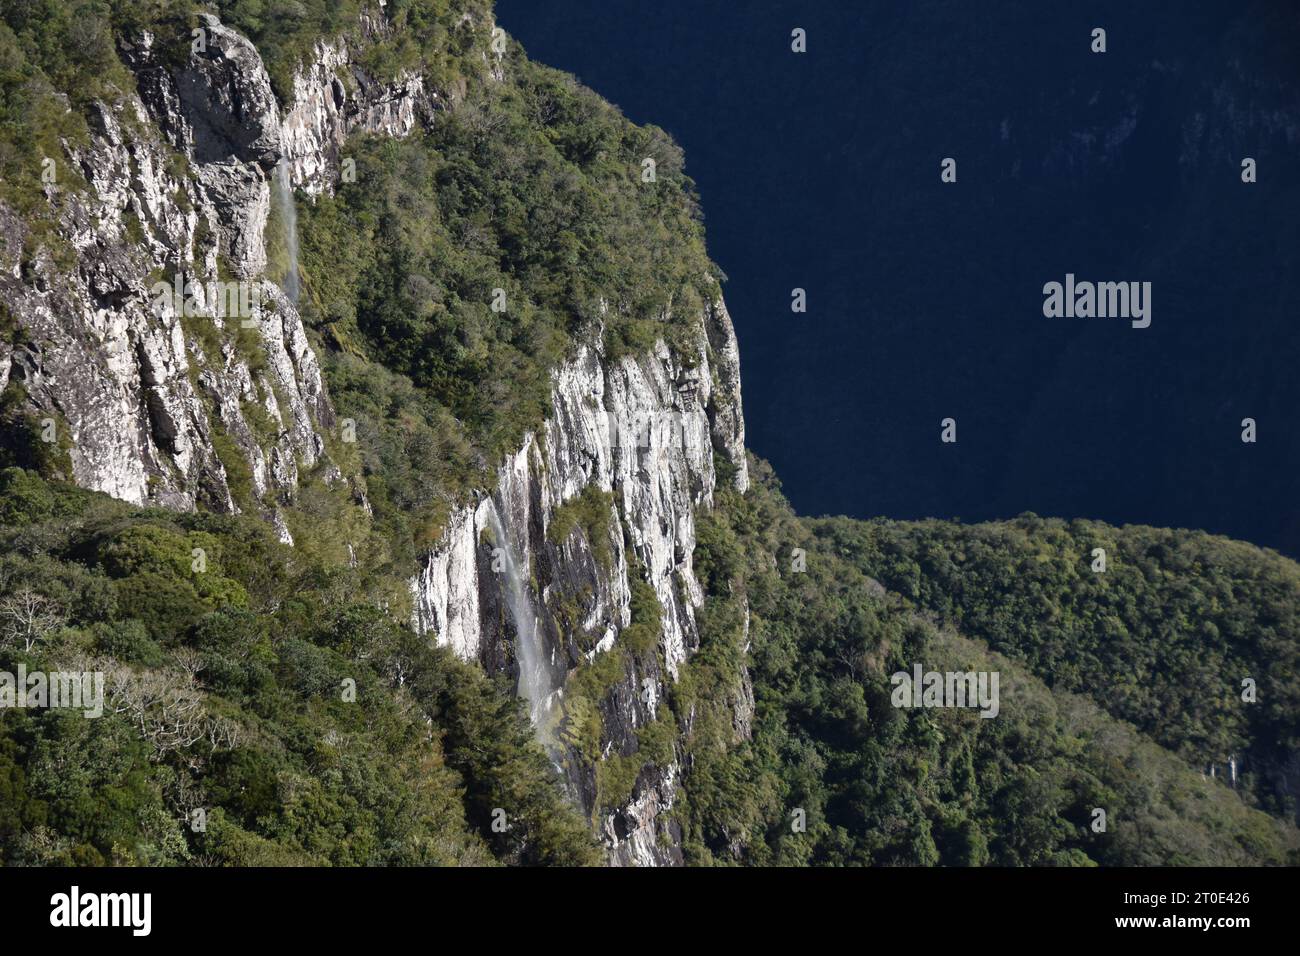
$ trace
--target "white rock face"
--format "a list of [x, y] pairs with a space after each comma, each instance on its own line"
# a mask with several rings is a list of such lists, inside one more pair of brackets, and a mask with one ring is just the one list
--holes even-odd
[[491, 499], [485, 499], [478, 507], [461, 509], [453, 513], [439, 549], [430, 555], [424, 568], [413, 583], [415, 624], [417, 630], [435, 633], [439, 643], [450, 647], [465, 660], [478, 660], [482, 642], [481, 638], [477, 547], [480, 535], [487, 522], [486, 509], [496, 509]]
[[[245, 38], [205, 14], [206, 49], [179, 66], [162, 61], [147, 33], [122, 53], [140, 82], [117, 106], [96, 105], [89, 145], [67, 148], [67, 158], [92, 187], [82, 193], [52, 185], [48, 197], [59, 213], [59, 232], [78, 256], [71, 274], [48, 259], [20, 267], [26, 224], [0, 206], [0, 290], [32, 347], [5, 348], [0, 357], [0, 388], [12, 378], [24, 387], [33, 418], [57, 420], [77, 483], [138, 504], [151, 503], [186, 510], [201, 505], [221, 511], [239, 511], [213, 433], [223, 432], [251, 475], [251, 495], [289, 540], [276, 503], [291, 496], [303, 471], [318, 464], [334, 417], [318, 363], [294, 304], [266, 279], [265, 229], [271, 205], [270, 177], [282, 152], [291, 155], [298, 183], [310, 191], [321, 187], [347, 134], [357, 128], [403, 136], [413, 128], [424, 85], [418, 77], [359, 91], [340, 108], [321, 92], [346, 85], [335, 75], [349, 65], [347, 50], [322, 44], [295, 81], [295, 99], [283, 117], [258, 52]], [[219, 263], [252, 292], [252, 309], [235, 316], [213, 316], [211, 288]], [[173, 154], [186, 158], [193, 179], [182, 179]], [[271, 434], [259, 434], [247, 413], [272, 424]], [[159, 280], [181, 293], [159, 301]], [[240, 323], [247, 324], [241, 349], [232, 344]]]
[[716, 382], [713, 399], [712, 434], [714, 443], [734, 468], [733, 483], [742, 492], [748, 488], [749, 483], [745, 445], [745, 429], [742, 406], [739, 350], [732, 322], [724, 301], [719, 295], [710, 307], [705, 319], [705, 329], [708, 341], [714, 351]]
[[[499, 646], [515, 637], [496, 611], [501, 585], [481, 544], [489, 510], [498, 515], [519, 563], [535, 575], [533, 600], [539, 612], [554, 611], [562, 600], [584, 596], [582, 630], [602, 637], [584, 661], [616, 644], [618, 633], [631, 622], [629, 576], [640, 573], [652, 585], [663, 609], [660, 643], [666, 672], [630, 673], [613, 695], [616, 711], [605, 719], [610, 748], [629, 747], [637, 726], [654, 719], [656, 703], [700, 641], [694, 614], [704, 597], [693, 568], [696, 510], [711, 507], [715, 489], [714, 450], [729, 460], [739, 488], [747, 484], [734, 334], [721, 301], [702, 318], [699, 348], [689, 364], [660, 341], [649, 355], [608, 362], [587, 345], [553, 374], [552, 409], [539, 438], [529, 434], [520, 451], [500, 466], [496, 493], [458, 511], [413, 583], [414, 625], [465, 658], [499, 666], [512, 656]], [[674, 803], [679, 772], [678, 764], [644, 773], [628, 805], [602, 825], [613, 862], [638, 865], [680, 862], [680, 852], [659, 816]], [[557, 549], [547, 532], [559, 508], [591, 486], [613, 494], [608, 568], [593, 562], [591, 543], [573, 535]], [[579, 656], [563, 650], [564, 635], [552, 635], [559, 687]], [[710, 355], [722, 366], [715, 381]]]
[[496, 495], [456, 512], [437, 548], [414, 583], [416, 625], [470, 658], [478, 657], [483, 645], [467, 602], [457, 597], [480, 590], [477, 544], [486, 524], [483, 509], [495, 508], [520, 555], [528, 560], [535, 529], [545, 532], [557, 508], [590, 485], [615, 494], [614, 534], [619, 558], [606, 582], [617, 625], [629, 622], [626, 556], [621, 553], [624, 530], [664, 608], [664, 652], [671, 675], [697, 643], [693, 611], [703, 598], [692, 567], [695, 507], [712, 505], [714, 477], [707, 404], [709, 393], [707, 370], [677, 367], [667, 346], [659, 342], [653, 355], [641, 360], [625, 357], [607, 372], [596, 353], [587, 346], [553, 375], [552, 412], [540, 443], [530, 434], [520, 452], [500, 467]]
[[[292, 493], [302, 469], [314, 467], [324, 450], [323, 432], [334, 422], [318, 364], [295, 306], [265, 277], [265, 227], [270, 207], [269, 175], [282, 144], [280, 111], [261, 60], [248, 40], [205, 15], [206, 50], [177, 65], [162, 62], [149, 35], [122, 52], [140, 83], [116, 105], [96, 105], [88, 145], [66, 145], [67, 158], [92, 187], [84, 192], [52, 185], [48, 198], [58, 214], [59, 233], [78, 254], [70, 270], [48, 259], [19, 270], [24, 225], [2, 208], [8, 226], [0, 243], [0, 290], [29, 342], [1, 356], [4, 377], [22, 384], [34, 418], [53, 417], [66, 441], [73, 477], [79, 484], [138, 504], [149, 503], [189, 510], [200, 504], [221, 511], [238, 510], [215, 438], [217, 430], [228, 436], [227, 452], [244, 458], [255, 502], [288, 536], [275, 504]], [[216, 310], [218, 260], [247, 294], [246, 309], [233, 315]], [[246, 414], [256, 407], [273, 432], [259, 435]], [[186, 159], [193, 178], [183, 178], [174, 153]], [[246, 325], [239, 348], [234, 343], [240, 324]]]
[[[283, 156], [292, 185], [310, 194], [329, 192], [339, 180], [347, 137], [357, 131], [405, 137], [443, 105], [418, 75], [379, 85], [365, 75], [347, 42], [320, 43], [294, 77], [292, 101], [281, 109], [257, 52], [247, 40], [205, 15], [206, 50], [179, 64], [157, 55], [149, 35], [121, 51], [139, 83], [115, 104], [95, 106], [89, 143], [66, 146], [66, 158], [92, 187], [81, 192], [56, 182], [46, 192], [72, 260], [25, 256], [26, 222], [0, 204], [0, 297], [24, 334], [0, 345], [0, 386], [21, 385], [30, 417], [55, 421], [74, 481], [134, 503], [231, 512], [250, 505], [271, 520], [284, 541], [292, 542], [280, 505], [290, 499], [306, 471], [321, 463], [335, 415], [297, 308], [266, 275], [265, 232], [272, 201], [271, 176]], [[695, 615], [703, 597], [693, 566], [696, 513], [713, 505], [716, 454], [737, 488], [747, 487], [738, 357], [732, 324], [720, 297], [698, 319], [697, 342], [682, 355], [659, 341], [650, 354], [613, 361], [586, 345], [554, 373], [550, 417], [500, 466], [495, 489], [452, 513], [440, 542], [412, 580], [415, 627], [493, 672], [514, 669], [518, 651], [492, 546], [509, 546], [545, 631], [543, 662], [556, 689], [570, 670], [616, 648], [631, 620], [632, 583], [639, 576], [652, 586], [663, 608], [658, 654], [627, 655], [626, 671], [602, 703], [603, 756], [633, 752], [638, 728], [655, 719], [668, 687], [700, 642]], [[626, 806], [599, 821], [613, 862], [631, 866], [681, 863], [680, 833], [664, 816], [676, 799], [681, 764], [644, 769]], [[605, 542], [588, 540], [586, 527], [555, 541], [551, 528], [559, 509], [591, 486], [610, 496]], [[252, 300], [245, 315], [214, 315], [218, 276], [243, 282]], [[591, 773], [575, 770], [567, 784], [583, 807], [596, 803]], [[384, 30], [381, 21], [363, 20], [363, 36]], [[498, 521], [506, 543], [484, 535]], [[247, 473], [245, 488], [226, 470]]]
[[437, 104], [437, 96], [426, 90], [424, 77], [409, 72], [390, 83], [376, 83], [363, 71], [353, 67], [354, 53], [345, 38], [328, 42], [320, 41], [315, 45], [312, 60], [294, 73], [292, 104], [285, 115], [283, 125], [283, 148], [293, 184], [311, 194], [332, 193], [341, 172], [342, 151], [348, 136], [358, 130], [394, 137], [406, 137]]

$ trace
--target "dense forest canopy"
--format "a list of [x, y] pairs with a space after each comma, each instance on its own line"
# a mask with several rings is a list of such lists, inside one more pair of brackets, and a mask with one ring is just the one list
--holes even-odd
[[[757, 485], [743, 496], [728, 492], [700, 533], [700, 560], [710, 584], [705, 645], [683, 684], [725, 685], [744, 649], [739, 597], [748, 599], [750, 655], [756, 705], [753, 741], [728, 747], [724, 693], [703, 701], [702, 734], [686, 785], [692, 851], [701, 859], [814, 864], [1105, 865], [1284, 863], [1295, 859], [1294, 801], [1278, 794], [1278, 767], [1264, 759], [1286, 753], [1272, 734], [1295, 682], [1293, 629], [1288, 650], [1255, 651], [1260, 633], [1293, 617], [1300, 604], [1300, 568], [1273, 553], [1212, 536], [1081, 523], [1071, 526], [1079, 539], [1062, 548], [1063, 524], [1029, 518], [992, 526], [802, 518], [792, 515], [769, 469], [756, 462]], [[1216, 589], [1220, 599], [1183, 608], [1184, 613], [1252, 620], [1247, 638], [1221, 667], [1196, 671], [1204, 693], [1175, 692], [1163, 681], [1149, 681], [1146, 707], [1116, 705], [1115, 683], [1094, 660], [1088, 679], [1065, 680], [1062, 663], [1039, 652], [1042, 618], [1074, 595], [1077, 567], [1088, 571], [1093, 538], [1117, 543], [1135, 566], [1112, 565], [1108, 588], [1151, 588], [1144, 598], [1156, 606], [1117, 601], [1108, 624], [1124, 644], [1113, 649], [1109, 667], [1127, 660], [1177, 663], [1199, 630], [1151, 629], [1149, 622], [1171, 612], [1190, 592]], [[918, 663], [937, 671], [997, 671], [1001, 677], [1001, 712], [989, 721], [966, 709], [902, 710], [892, 705], [890, 675]], [[1012, 538], [1033, 555], [1055, 554], [1016, 625], [993, 633], [942, 605], [940, 592], [971, 601], [978, 581], [1001, 580], [1011, 603], [1034, 583], [1017, 548], [975, 549], [973, 540]], [[1249, 741], [1250, 725], [1271, 727], [1257, 739], [1261, 758], [1235, 791], [1203, 771]], [[1261, 702], [1248, 706], [1239, 697], [1238, 667], [1260, 676]], [[952, 561], [963, 573], [926, 586], [926, 574]], [[1218, 568], [1211, 576], [1183, 565], [1188, 551]], [[1162, 747], [1149, 736], [1161, 724], [1183, 731]], [[807, 834], [793, 833], [788, 815], [796, 806], [806, 813]], [[1107, 809], [1108, 830], [1092, 831], [1094, 809]], [[1164, 585], [1121, 583], [1125, 574], [1160, 580]], [[1167, 550], [1148, 551], [1152, 538], [1164, 541]], [[1146, 635], [1140, 650], [1128, 635]]]
[[[409, 581], [455, 505], [490, 488], [498, 461], [547, 415], [551, 372], [581, 341], [599, 345], [607, 361], [685, 342], [722, 277], [707, 258], [698, 203], [679, 148], [660, 129], [636, 126], [571, 77], [532, 63], [511, 43], [501, 78], [487, 75], [487, 4], [473, 0], [388, 0], [384, 37], [366, 47], [364, 67], [380, 78], [419, 68], [448, 102], [433, 124], [400, 141], [354, 136], [357, 182], [298, 205], [304, 313], [337, 411], [355, 423], [358, 440], [328, 453], [364, 492], [310, 473], [284, 508], [293, 548], [257, 517], [140, 509], [61, 482], [57, 447], [0, 441], [0, 671], [103, 671], [107, 712], [95, 721], [50, 708], [0, 710], [0, 864], [599, 864], [598, 822], [570, 806], [512, 685], [413, 632]], [[664, 717], [641, 728], [637, 752], [597, 762], [601, 800], [627, 797], [645, 760], [682, 767], [681, 801], [671, 808], [689, 864], [1067, 865], [1294, 864], [1300, 567], [1274, 553], [1202, 533], [1024, 518], [984, 526], [796, 517], [767, 465], [754, 459], [749, 491], [730, 488], [722, 460], [714, 503], [696, 517], [702, 643], [670, 689]], [[258, 44], [278, 95], [285, 97], [295, 66], [320, 38], [357, 29], [360, 0], [259, 2], [0, 0], [0, 205], [33, 223], [32, 248], [58, 245], [42, 210], [39, 160], [88, 135], [87, 105], [134, 89], [117, 43], [146, 29], [182, 43], [199, 10], [212, 9]], [[891, 704], [891, 674], [920, 662], [931, 669], [999, 672], [1002, 709], [992, 721], [966, 709], [904, 710]], [[612, 500], [592, 489], [557, 511], [554, 535], [603, 539]], [[638, 577], [620, 650], [654, 655], [663, 607]], [[0, 402], [0, 433], [27, 427], [16, 386]], [[603, 691], [600, 662], [570, 684], [574, 699]], [[599, 734], [575, 720], [565, 727], [577, 748], [598, 752]], [[654, 158], [658, 189], [638, 189], [645, 158]], [[0, 307], [0, 335], [13, 342], [23, 333]], [[1094, 548], [1107, 550], [1106, 572], [1092, 571]], [[1244, 678], [1257, 685], [1257, 702], [1241, 699]]]
[[[581, 819], [566, 803], [510, 687], [492, 681], [383, 613], [344, 569], [321, 566], [279, 542], [259, 518], [143, 511], [12, 468], [0, 474], [0, 581], [7, 596], [0, 606], [0, 668], [6, 671], [104, 671], [107, 713], [92, 721], [74, 711], [14, 709], [0, 713], [0, 861], [21, 864], [388, 864], [593, 863], [600, 856]], [[45, 612], [22, 636], [10, 608], [36, 594]], [[506, 833], [492, 830], [492, 812], [508, 806], [514, 825]], [[198, 807], [207, 814], [202, 829], [190, 825]]]
[[[0, 716], [0, 859], [12, 863], [592, 863], [600, 858], [588, 823], [567, 805], [512, 687], [434, 647], [381, 610], [350, 574], [283, 545], [255, 518], [145, 511], [11, 468], [0, 475], [0, 577], [8, 597], [38, 595], [46, 611], [28, 648], [13, 618], [0, 613], [0, 670], [103, 670], [108, 676], [107, 715], [93, 722], [58, 711], [10, 710]], [[1144, 729], [1111, 716], [1107, 684], [1067, 689], [1011, 635], [991, 646], [953, 631], [922, 604], [882, 586], [868, 574], [903, 548], [933, 547], [932, 535], [1019, 534], [1045, 548], [1059, 527], [1026, 519], [1004, 528], [819, 521], [795, 518], [767, 477], [747, 494], [729, 492], [701, 529], [699, 560], [712, 595], [704, 610], [704, 643], [673, 690], [672, 712], [693, 713], [681, 816], [689, 863], [1105, 865], [1287, 863], [1299, 845], [1290, 812], [1248, 760], [1239, 790], [1202, 774], [1207, 752], [1157, 744]], [[1002, 675], [1001, 714], [993, 721], [964, 710], [901, 711], [891, 705], [889, 674], [919, 659], [934, 669], [995, 669]], [[1226, 572], [1256, 613], [1246, 588], [1252, 579], [1297, 572], [1295, 566], [1232, 541], [1198, 542], [1238, 556]], [[748, 665], [756, 701], [752, 740], [737, 739], [733, 708]], [[1161, 697], [1163, 719], [1196, 730], [1203, 716], [1193, 695]], [[499, 806], [521, 823], [502, 835], [490, 826]], [[1141, 539], [1153, 530], [1090, 527], [1090, 532]], [[986, 555], [969, 572], [994, 575], [1006, 558]], [[1091, 832], [1092, 809], [1109, 807], [1109, 831]], [[1146, 649], [1155, 660], [1176, 657], [1174, 638]], [[183, 825], [195, 807], [208, 808], [205, 832]], [[1292, 582], [1289, 601], [1267, 612], [1295, 614], [1300, 594]], [[795, 546], [806, 550], [806, 571], [793, 571], [788, 555]], [[746, 655], [742, 595], [752, 612]], [[195, 548], [203, 552], [206, 571], [195, 572]], [[791, 828], [793, 812], [801, 810], [806, 829]], [[1117, 619], [1135, 631], [1139, 616]]]

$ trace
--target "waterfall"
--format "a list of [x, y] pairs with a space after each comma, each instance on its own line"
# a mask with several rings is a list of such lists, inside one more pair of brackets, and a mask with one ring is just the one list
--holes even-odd
[[296, 306], [299, 298], [298, 253], [296, 211], [287, 163], [283, 155], [279, 162], [274, 180], [276, 201], [280, 210], [284, 244], [288, 261], [283, 283], [284, 292]]
[[518, 695], [529, 701], [531, 721], [545, 744], [550, 746], [547, 716], [555, 689], [551, 670], [546, 661], [539, 626], [512, 543], [501, 522], [496, 508], [487, 508], [487, 517], [497, 548], [496, 555], [500, 562], [500, 572], [504, 574], [506, 586], [505, 593], [516, 633], [515, 649], [519, 670]]

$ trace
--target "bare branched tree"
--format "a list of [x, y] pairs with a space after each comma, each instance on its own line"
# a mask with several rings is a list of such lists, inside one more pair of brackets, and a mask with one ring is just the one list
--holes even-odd
[[[214, 750], [228, 750], [238, 746], [242, 728], [238, 722], [223, 716], [213, 716], [208, 712], [198, 676], [205, 668], [201, 655], [191, 649], [182, 649], [176, 653], [174, 666], [164, 669], [138, 670], [107, 660], [98, 661], [96, 667], [105, 671], [108, 706], [115, 713], [123, 715], [133, 723], [141, 737], [151, 745], [156, 760], [176, 751], [183, 751], [204, 740]], [[204, 758], [197, 752], [185, 757], [193, 768], [201, 766]]]
[[125, 667], [116, 667], [107, 674], [108, 693], [111, 709], [116, 713], [125, 715], [134, 723], [142, 738], [150, 743], [157, 758], [171, 751], [185, 749], [207, 736], [209, 723], [203, 701], [203, 695], [191, 678], [182, 673], [162, 671], [135, 671]]
[[208, 720], [206, 733], [208, 741], [213, 750], [231, 750], [237, 747], [240, 739], [240, 726], [235, 722], [223, 717], [215, 717]]
[[184, 647], [177, 650], [173, 656], [173, 661], [185, 677], [193, 684], [197, 686], [199, 684], [198, 675], [207, 668], [202, 654], [194, 648]]
[[0, 600], [0, 638], [6, 646], [21, 643], [24, 651], [30, 652], [35, 646], [66, 623], [66, 619], [58, 603], [24, 586], [15, 593]]

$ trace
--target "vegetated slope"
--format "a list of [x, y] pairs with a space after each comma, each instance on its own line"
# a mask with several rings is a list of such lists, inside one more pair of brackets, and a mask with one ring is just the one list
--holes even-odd
[[[391, 30], [360, 54], [374, 76], [421, 69], [446, 102], [432, 124], [399, 141], [356, 136], [346, 145], [358, 176], [300, 209], [304, 317], [313, 334], [332, 400], [358, 440], [324, 433], [328, 455], [275, 494], [296, 546], [287, 549], [259, 519], [139, 509], [36, 476], [68, 475], [62, 446], [45, 442], [15, 378], [1, 407], [0, 465], [21, 464], [0, 476], [0, 599], [21, 601], [0, 615], [0, 670], [103, 669], [110, 711], [97, 721], [50, 709], [0, 711], [0, 861], [8, 863], [587, 863], [601, 859], [589, 824], [570, 809], [516, 699], [504, 647], [496, 680], [411, 632], [410, 576], [463, 499], [491, 491], [500, 459], [546, 416], [550, 372], [599, 330], [606, 365], [668, 342], [667, 364], [678, 364], [713, 291], [693, 190], [676, 147], [657, 129], [635, 127], [571, 78], [528, 62], [517, 47], [489, 55], [484, 4], [425, 0], [388, 6]], [[769, 476], [744, 495], [729, 482], [736, 463], [715, 455], [716, 509], [700, 508], [694, 566], [708, 598], [700, 613], [700, 646], [666, 690], [663, 719], [618, 727], [628, 748], [599, 763], [596, 800], [632, 798], [647, 767], [681, 767], [682, 785], [662, 813], [680, 828], [688, 863], [1279, 863], [1295, 851], [1295, 830], [1243, 802], [1278, 811], [1254, 768], [1289, 745], [1295, 710], [1283, 669], [1267, 682], [1260, 667], [1294, 660], [1294, 565], [1236, 543], [1215, 542], [1200, 561], [1196, 533], [1167, 532], [1160, 552], [1117, 530], [1088, 525], [1101, 541], [1120, 540], [1104, 583], [1084, 577], [1086, 533], [1067, 543], [1045, 533], [795, 518]], [[0, 3], [1, 201], [24, 223], [22, 263], [70, 258], [47, 218], [38, 162], [90, 137], [86, 117], [134, 83], [114, 44], [146, 27], [183, 40], [197, 7], [166, 3], [146, 16], [126, 4]], [[553, 615], [592, 662], [570, 672], [564, 732], [599, 757], [607, 742], [600, 708], [625, 685], [623, 712], [640, 716], [627, 660], [658, 658], [663, 606], [630, 560], [627, 621], [614, 650], [597, 655], [571, 613]], [[362, 6], [310, 1], [291, 9], [222, 2], [222, 16], [254, 38], [282, 98], [297, 61], [320, 38], [352, 30]], [[997, 669], [1004, 675], [998, 719], [950, 710], [904, 711], [889, 704], [889, 673], [911, 667]], [[604, 491], [589, 485], [554, 512], [547, 560], [590, 550], [593, 573], [613, 563], [601, 549], [618, 516]], [[1168, 672], [1207, 681], [1247, 668], [1260, 683], [1260, 713], [1246, 715], [1153, 678], [1113, 697], [1105, 689], [1113, 674], [1156, 675]], [[1243, 791], [1197, 772], [1239, 749], [1250, 755]], [[0, 311], [0, 354], [42, 352]], [[1197, 629], [1208, 616], [1212, 667], [1199, 672]], [[61, 190], [86, 190], [76, 168], [58, 161]], [[229, 368], [246, 343], [217, 343], [213, 361]], [[656, 189], [640, 189], [644, 159], [655, 159]], [[1000, 594], [1015, 596], [1020, 617], [1003, 619]], [[1106, 833], [1089, 829], [1094, 807], [1108, 810]], [[189, 176], [182, 156], [172, 171], [181, 196]], [[1169, 628], [1144, 602], [1176, 609]], [[792, 548], [806, 550], [807, 571], [794, 570]], [[1151, 571], [1140, 590], [1126, 566]], [[1111, 631], [1144, 636], [1111, 645]]]
[[[0, 713], [0, 864], [284, 865], [592, 864], [602, 857], [586, 826], [567, 804], [510, 687], [409, 632], [358, 593], [348, 572], [323, 566], [277, 541], [260, 519], [144, 510], [8, 468], [0, 481], [0, 670], [105, 672], [105, 710], [96, 720], [69, 709], [6, 709]], [[494, 812], [507, 806], [509, 829], [493, 828]], [[39, 613], [16, 617], [13, 611], [33, 599]]]
[[[607, 368], [624, 355], [647, 353], [660, 338], [690, 354], [705, 304], [717, 296], [716, 271], [706, 257], [697, 201], [679, 148], [658, 128], [636, 126], [572, 77], [530, 62], [513, 44], [501, 63], [502, 78], [475, 82], [429, 127], [401, 140], [355, 135], [347, 146], [356, 177], [300, 209], [305, 321], [323, 335], [326, 378], [339, 413], [358, 422], [357, 455], [380, 523], [400, 538], [426, 545], [436, 538], [450, 503], [493, 484], [496, 466], [551, 414], [552, 372], [581, 343], [600, 345]], [[640, 172], [647, 158], [655, 161], [653, 185], [641, 183]]]
[[[684, 713], [673, 709], [665, 687], [697, 641], [692, 612], [701, 598], [691, 570], [695, 512], [708, 507], [716, 484], [743, 480], [743, 433], [734, 337], [704, 245], [698, 205], [678, 147], [659, 129], [636, 126], [573, 78], [530, 62], [515, 44], [488, 53], [489, 71], [456, 90], [426, 124], [400, 139], [356, 134], [343, 146], [353, 173], [299, 206], [304, 319], [317, 335], [330, 394], [341, 419], [354, 423], [357, 440], [335, 449], [345, 471], [358, 476], [381, 547], [367, 548], [413, 578], [418, 626], [492, 672], [530, 674], [546, 737], [569, 790], [617, 862], [647, 864], [682, 860], [670, 811], [676, 797]], [[311, 532], [290, 522], [297, 542], [312, 548]], [[508, 550], [517, 572], [507, 571], [493, 549]], [[321, 500], [339, 493], [317, 485], [307, 490]]]
[[[496, 50], [488, 5], [468, 0], [274, 6], [222, 2], [214, 8], [180, 0], [141, 8], [128, 4], [4, 3], [0, 33], [4, 256], [13, 310], [0, 315], [0, 465], [19, 465], [145, 504], [264, 515], [307, 564], [347, 578], [355, 602], [377, 608], [393, 628], [411, 627], [414, 595], [426, 612], [415, 620], [425, 640], [449, 643], [445, 596], [454, 586], [475, 640], [456, 649], [494, 673], [514, 675], [520, 637], [487, 569], [477, 578], [477, 559], [504, 543], [523, 547], [530, 595], [563, 655], [550, 654], [567, 686], [561, 736], [582, 752], [573, 783], [607, 837], [636, 862], [680, 860], [673, 833], [656, 808], [673, 804], [678, 745], [671, 713], [658, 720], [659, 683], [694, 645], [693, 509], [707, 505], [715, 480], [742, 481], [743, 439], [734, 340], [704, 248], [699, 215], [679, 151], [660, 130], [636, 127], [571, 78], [530, 64], [516, 46]], [[150, 299], [157, 278], [226, 281], [234, 276], [267, 298], [249, 325]], [[490, 541], [462, 518], [494, 490], [503, 457], [529, 454], [530, 481], [499, 515], [511, 541]], [[293, 265], [284, 181], [301, 186], [301, 303], [273, 283]], [[456, 579], [413, 588], [454, 522], [467, 532]], [[565, 411], [583, 417], [581, 436], [547, 431], [544, 462], [538, 430], [553, 411], [552, 375], [571, 358]], [[671, 437], [651, 470], [636, 466], [638, 415], [663, 420]], [[602, 386], [624, 432], [617, 463], [606, 442]], [[576, 495], [582, 521], [559, 521]], [[357, 176], [343, 176], [342, 149]], [[60, 441], [42, 440], [49, 420]], [[727, 445], [715, 468], [713, 442]], [[170, 639], [189, 640], [180, 622]]]
[[[9, 863], [591, 863], [600, 856], [582, 821], [567, 806], [510, 687], [417, 638], [356, 595], [351, 578], [278, 543], [259, 519], [146, 511], [12, 469], [0, 474], [0, 576], [8, 596], [40, 595], [44, 613], [30, 630], [4, 614], [0, 670], [103, 670], [108, 674], [106, 715], [94, 721], [60, 710], [6, 710], [0, 723], [4, 815], [0, 820], [0, 859]], [[1222, 780], [1209, 779], [1080, 695], [1047, 688], [1023, 666], [936, 625], [867, 576], [842, 539], [853, 529], [878, 534], [882, 523], [837, 523], [836, 534], [792, 515], [760, 466], [764, 479], [743, 496], [730, 491], [701, 530], [701, 560], [710, 588], [701, 647], [674, 689], [674, 711], [693, 714], [681, 816], [689, 862], [770, 864], [1283, 864], [1296, 846], [1295, 829], [1247, 806]], [[934, 670], [992, 669], [1001, 672], [1000, 715], [986, 720], [969, 710], [898, 710], [890, 704], [889, 674], [916, 661]], [[755, 699], [751, 714], [744, 702], [745, 633], [741, 594], [752, 607], [748, 638]], [[493, 830], [493, 811], [512, 807], [507, 833]], [[1108, 831], [1091, 831], [1094, 807], [1107, 809]], [[791, 568], [792, 548], [806, 549], [806, 573]], [[806, 833], [791, 827], [796, 808], [806, 815]], [[752, 721], [752, 740], [738, 733], [737, 720]], [[191, 826], [196, 808], [206, 815], [202, 830]]]
[[[262, 514], [310, 561], [350, 571], [366, 599], [496, 674], [518, 668], [519, 626], [487, 558], [493, 546], [516, 547], [547, 646], [533, 657], [553, 663], [556, 686], [625, 637], [572, 701], [568, 730], [585, 744], [572, 784], [627, 860], [677, 862], [681, 854], [656, 810], [673, 802], [676, 745], [654, 729], [661, 680], [696, 643], [692, 609], [702, 598], [690, 572], [695, 507], [706, 507], [718, 476], [743, 483], [743, 432], [734, 341], [679, 151], [660, 130], [636, 127], [573, 79], [535, 65], [495, 30], [488, 4], [467, 0], [276, 4], [167, 2], [151, 5], [0, 2], [0, 85], [4, 296], [11, 310], [0, 319], [0, 465], [21, 465], [144, 505]], [[162, 287], [236, 281], [261, 303], [235, 323], [210, 309], [219, 294], [154, 297]], [[607, 522], [584, 522], [559, 539], [545, 524], [590, 485], [589, 507], [608, 509]], [[490, 543], [480, 522], [507, 460], [524, 476], [493, 504], [507, 539]], [[637, 430], [646, 420], [662, 426], [653, 467], [641, 467]], [[650, 604], [631, 600], [644, 579], [664, 610], [654, 628]], [[604, 786], [591, 763], [619, 757]], [[49, 420], [60, 441], [42, 441]]]
[[[1020, 662], [1053, 688], [1089, 695], [1111, 715], [1128, 722], [1195, 768], [1229, 776], [1236, 766], [1237, 786], [1261, 807], [1279, 816], [1297, 813], [1300, 694], [1300, 571], [1294, 562], [1268, 550], [1202, 532], [1043, 519], [1027, 515], [1012, 521], [968, 526], [944, 522], [853, 524], [834, 519], [814, 523], [815, 531], [882, 582], [961, 631]], [[1105, 551], [1105, 571], [1093, 571], [1096, 548]], [[1243, 700], [1250, 679], [1255, 702]]]
[[[686, 789], [687, 850], [695, 861], [838, 864], [885, 864], [1110, 865], [1283, 863], [1294, 859], [1298, 836], [1292, 824], [1251, 808], [1221, 779], [1209, 778], [1081, 695], [1046, 686], [1029, 668], [945, 627], [917, 604], [887, 589], [870, 576], [882, 536], [895, 548], [915, 543], [916, 525], [795, 518], [768, 468], [754, 463], [755, 484], [744, 497], [728, 494], [700, 533], [700, 561], [711, 595], [704, 624], [705, 641], [681, 688], [725, 684], [749, 642], [755, 701], [752, 741], [736, 742], [724, 698], [701, 698]], [[916, 663], [930, 670], [997, 670], [1001, 673], [1000, 713], [990, 720], [971, 710], [894, 708], [889, 676]], [[973, 580], [1004, 565], [1005, 553], [989, 551], [966, 568]], [[1262, 574], [1276, 559], [1258, 552], [1242, 566]], [[1091, 830], [1095, 807], [1108, 812], [1105, 833]], [[807, 833], [795, 833], [793, 811], [806, 814]], [[743, 596], [752, 610], [747, 636], [739, 604]], [[795, 548], [805, 551], [806, 572], [795, 570]], [[1159, 643], [1150, 652], [1162, 659], [1173, 648]], [[1184, 583], [1194, 587], [1199, 579], [1189, 570]], [[1044, 601], [1061, 601], [1060, 593], [1043, 593]]]

